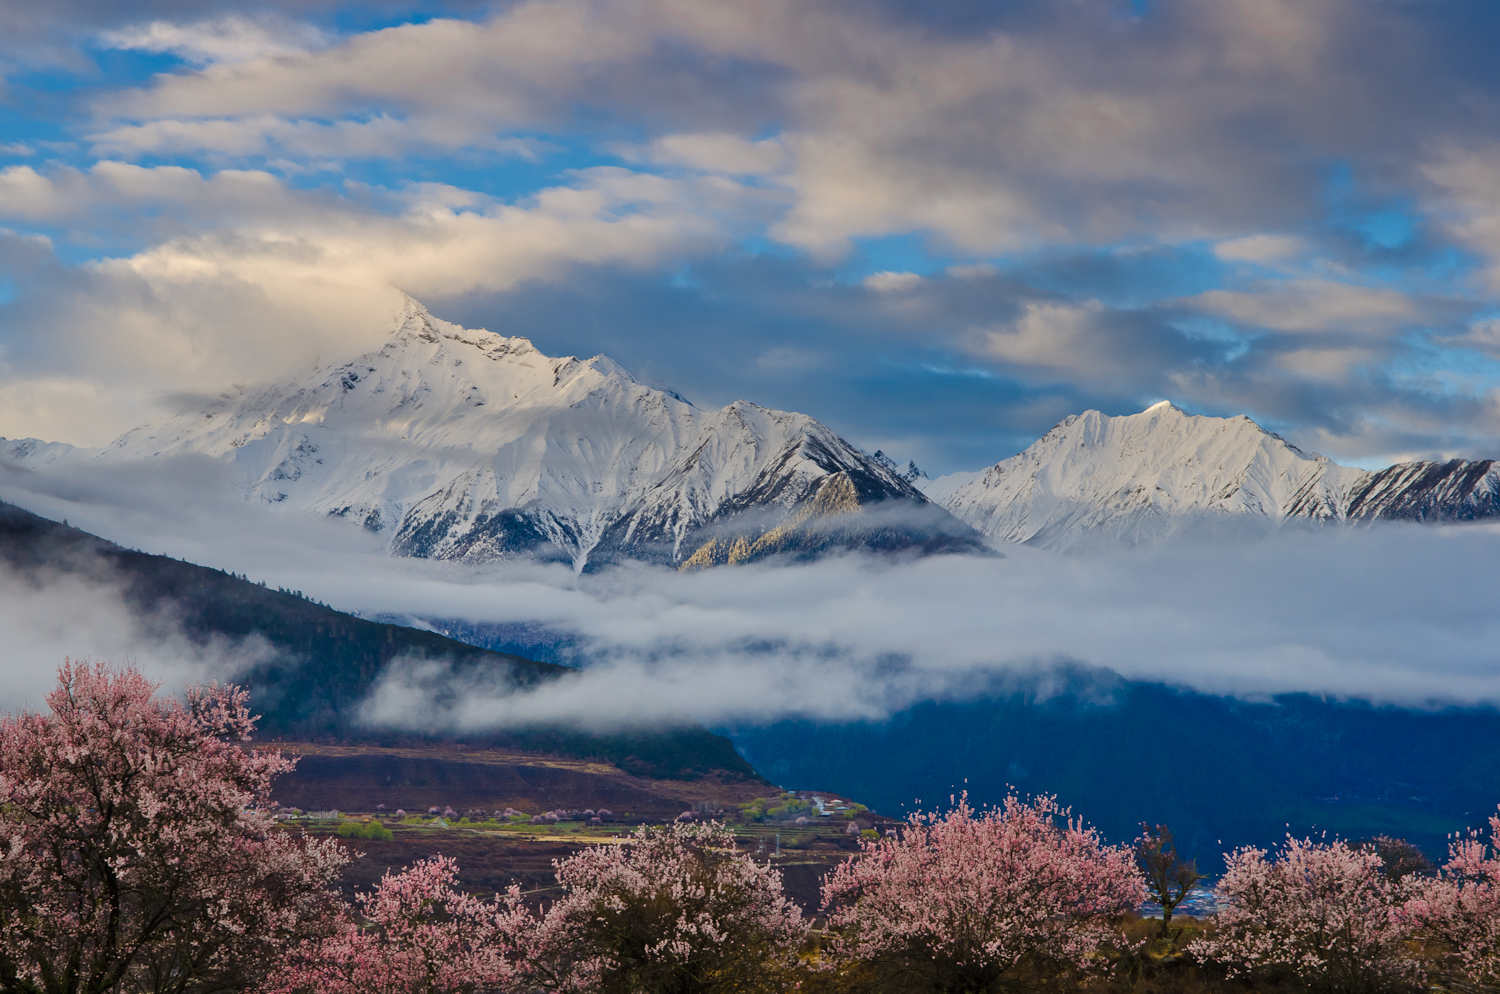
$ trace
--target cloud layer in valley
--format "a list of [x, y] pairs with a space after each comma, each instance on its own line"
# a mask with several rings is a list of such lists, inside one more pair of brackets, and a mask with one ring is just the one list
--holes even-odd
[[98, 572], [18, 571], [0, 563], [0, 630], [5, 633], [0, 652], [0, 711], [45, 710], [44, 698], [56, 685], [56, 667], [66, 659], [104, 661], [117, 665], [134, 665], [170, 693], [192, 684], [232, 681], [236, 675], [268, 657], [271, 648], [259, 638], [240, 640], [213, 638], [205, 643], [185, 636], [168, 609], [144, 618], [126, 603], [116, 582]]
[[[686, 714], [707, 722], [757, 722], [798, 715], [836, 721], [879, 718], [920, 700], [963, 699], [1014, 686], [1060, 665], [1107, 668], [1127, 677], [1250, 697], [1300, 691], [1422, 707], [1500, 701], [1492, 650], [1500, 631], [1486, 579], [1500, 550], [1500, 527], [1391, 525], [1367, 529], [1285, 533], [1259, 542], [1176, 543], [1154, 549], [1070, 557], [1010, 546], [1002, 557], [937, 557], [897, 563], [854, 556], [795, 566], [737, 566], [687, 574], [641, 566], [578, 575], [563, 567], [511, 565], [480, 572], [455, 564], [385, 557], [362, 530], [199, 497], [168, 469], [152, 478], [77, 478], [63, 484], [10, 476], [0, 495], [124, 542], [242, 572], [361, 613], [510, 626], [565, 635], [567, 661], [584, 667], [578, 677], [523, 696], [455, 678], [441, 661], [412, 661], [394, 668], [367, 706], [371, 722], [417, 729], [477, 729], [556, 720], [596, 728], [623, 721], [648, 724]], [[29, 666], [48, 672], [59, 652], [131, 652], [144, 662], [154, 649], [117, 637], [99, 649], [57, 639], [5, 650], [8, 669]], [[54, 608], [31, 611], [37, 618], [68, 618], [66, 596]]]

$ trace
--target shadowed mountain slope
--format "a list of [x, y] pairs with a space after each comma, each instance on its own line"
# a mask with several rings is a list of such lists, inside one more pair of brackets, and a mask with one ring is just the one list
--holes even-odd
[[[565, 667], [478, 648], [434, 633], [356, 618], [290, 592], [274, 590], [215, 569], [124, 548], [77, 529], [0, 502], [0, 564], [40, 585], [56, 574], [79, 577], [114, 590], [146, 624], [176, 631], [206, 646], [212, 639], [263, 640], [262, 660], [234, 679], [249, 689], [263, 737], [395, 745], [421, 741], [420, 737], [362, 726], [358, 721], [360, 705], [394, 659], [434, 659], [451, 663], [454, 671], [523, 689], [543, 681], [567, 679], [571, 671]], [[679, 727], [599, 736], [567, 728], [544, 727], [464, 737], [469, 744], [607, 760], [634, 774], [677, 778], [715, 772], [741, 778], [760, 779], [727, 741], [685, 720]], [[39, 660], [35, 665], [52, 666], [58, 660]]]
[[1012, 786], [1024, 792], [1054, 793], [1116, 841], [1132, 838], [1142, 822], [1167, 822], [1185, 850], [1213, 869], [1227, 850], [1243, 844], [1275, 845], [1287, 834], [1327, 830], [1349, 839], [1384, 833], [1409, 838], [1436, 856], [1445, 850], [1447, 832], [1482, 824], [1500, 803], [1500, 712], [1490, 708], [1419, 711], [1287, 694], [1268, 702], [1248, 702], [1120, 679], [1107, 672], [1079, 671], [1061, 691], [1043, 696], [1025, 689], [966, 702], [923, 703], [881, 723], [823, 724], [801, 721], [731, 729], [729, 734], [756, 766], [791, 790], [814, 785], [859, 798], [886, 814], [947, 803], [949, 795], [967, 788], [977, 800], [994, 803]]

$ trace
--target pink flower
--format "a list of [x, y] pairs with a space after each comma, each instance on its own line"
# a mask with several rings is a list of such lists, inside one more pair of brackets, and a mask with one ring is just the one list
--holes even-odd
[[1231, 976], [1258, 976], [1275, 969], [1289, 970], [1310, 985], [1334, 992], [1360, 992], [1421, 983], [1424, 974], [1404, 946], [1412, 930], [1401, 908], [1407, 889], [1386, 879], [1381, 858], [1376, 853], [1353, 848], [1340, 841], [1326, 844], [1289, 838], [1274, 860], [1267, 860], [1267, 851], [1247, 846], [1226, 856], [1227, 870], [1215, 890], [1223, 906], [1214, 938], [1196, 940], [1189, 948], [1195, 956], [1224, 964]]
[[794, 963], [809, 929], [798, 907], [783, 894], [780, 873], [736, 850], [733, 833], [720, 824], [674, 824], [661, 828], [640, 828], [622, 844], [593, 846], [555, 864], [565, 896], [547, 910], [536, 935], [533, 962], [546, 964], [547, 976], [532, 979], [549, 989], [586, 991], [598, 989], [697, 990], [703, 976], [718, 977], [726, 989], [742, 989], [730, 980], [762, 983], [768, 970]]
[[492, 901], [482, 901], [453, 887], [458, 870], [454, 860], [437, 856], [394, 875], [387, 873], [373, 892], [356, 895], [358, 914], [345, 914], [334, 935], [299, 947], [290, 968], [270, 994], [473, 994], [504, 988], [522, 975], [521, 961], [536, 922], [521, 904], [518, 886]]
[[824, 879], [823, 904], [832, 938], [827, 949], [830, 965], [865, 961], [889, 967], [932, 989], [995, 990], [1026, 957], [1037, 955], [1084, 969], [1094, 966], [1097, 946], [1117, 935], [1108, 920], [1136, 908], [1144, 898], [1144, 883], [1126, 848], [1104, 846], [1094, 829], [1086, 828], [1048, 796], [1028, 802], [1011, 795], [1000, 808], [975, 812], [964, 796], [948, 814], [912, 815], [902, 835], [861, 842], [861, 852]]
[[1438, 940], [1453, 949], [1448, 965], [1478, 984], [1492, 984], [1500, 979], [1500, 816], [1491, 816], [1489, 842], [1482, 841], [1476, 831], [1454, 839], [1449, 846], [1449, 859], [1437, 878], [1413, 881], [1414, 896], [1404, 909], [1407, 920], [1424, 935]]
[[156, 687], [134, 670], [65, 662], [47, 702], [52, 713], [0, 717], [0, 958], [16, 973], [6, 986], [92, 991], [152, 988], [153, 978], [170, 977], [187, 989], [253, 986], [297, 941], [327, 931], [337, 901], [329, 886], [349, 859], [335, 840], [307, 841], [273, 829], [269, 793], [272, 779], [295, 764], [279, 753], [244, 749], [254, 725], [243, 690], [217, 687], [189, 689], [185, 701], [155, 697]]

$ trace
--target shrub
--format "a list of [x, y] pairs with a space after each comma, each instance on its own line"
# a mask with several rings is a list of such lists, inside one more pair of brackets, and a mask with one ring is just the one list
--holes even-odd
[[1422, 971], [1404, 947], [1410, 931], [1401, 907], [1404, 889], [1386, 878], [1379, 854], [1357, 850], [1340, 841], [1326, 844], [1288, 838], [1281, 852], [1269, 862], [1266, 851], [1248, 846], [1227, 855], [1227, 870], [1215, 890], [1222, 904], [1215, 936], [1194, 941], [1188, 948], [1197, 957], [1222, 963], [1231, 977], [1272, 978], [1277, 974], [1292, 974], [1314, 989], [1341, 994], [1354, 994], [1412, 986], [1422, 980]]
[[1127, 849], [1103, 846], [1095, 830], [1084, 827], [1048, 796], [1028, 803], [1013, 795], [999, 808], [975, 813], [964, 796], [946, 815], [912, 815], [902, 836], [862, 842], [857, 858], [838, 867], [823, 883], [823, 904], [832, 938], [828, 947], [829, 965], [846, 967], [864, 963], [885, 977], [903, 977], [915, 990], [992, 992], [1011, 982], [1023, 964], [1091, 968], [1099, 944], [1116, 936], [1107, 919], [1135, 909], [1144, 897], [1144, 885]]
[[392, 841], [395, 835], [387, 828], [378, 822], [373, 821], [366, 823], [351, 821], [345, 821], [334, 831], [337, 836], [345, 838], [374, 841]]

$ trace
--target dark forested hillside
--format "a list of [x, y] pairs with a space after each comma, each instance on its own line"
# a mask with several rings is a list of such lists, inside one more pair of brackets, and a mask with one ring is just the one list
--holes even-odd
[[[205, 645], [216, 636], [235, 640], [258, 636], [271, 646], [270, 658], [236, 678], [250, 689], [263, 735], [316, 741], [356, 741], [391, 744], [413, 738], [359, 726], [356, 709], [394, 658], [442, 659], [461, 672], [519, 688], [569, 676], [568, 668], [474, 647], [431, 632], [356, 618], [290, 592], [279, 591], [215, 569], [124, 548], [66, 525], [0, 502], [0, 563], [39, 583], [56, 573], [80, 576], [119, 590], [126, 603], [150, 625], [176, 628]], [[599, 757], [639, 775], [677, 777], [716, 771], [753, 778], [757, 775], [725, 739], [685, 720], [678, 728], [596, 736], [564, 728], [538, 728], [472, 737], [471, 743], [578, 757]]]
[[967, 788], [978, 801], [994, 802], [1012, 786], [1023, 792], [1054, 793], [1114, 839], [1130, 838], [1144, 821], [1169, 823], [1181, 844], [1213, 868], [1226, 848], [1244, 844], [1275, 845], [1288, 833], [1322, 832], [1353, 839], [1385, 833], [1410, 839], [1436, 855], [1443, 852], [1448, 831], [1483, 824], [1500, 802], [1500, 713], [1488, 708], [1420, 711], [1290, 695], [1266, 702], [1248, 702], [1120, 679], [1109, 674], [1080, 672], [1068, 690], [1045, 698], [1021, 692], [972, 701], [920, 704], [883, 723], [821, 724], [800, 721], [733, 729], [730, 735], [756, 766], [790, 789], [814, 785], [859, 798], [888, 814], [947, 803], [949, 794]]

